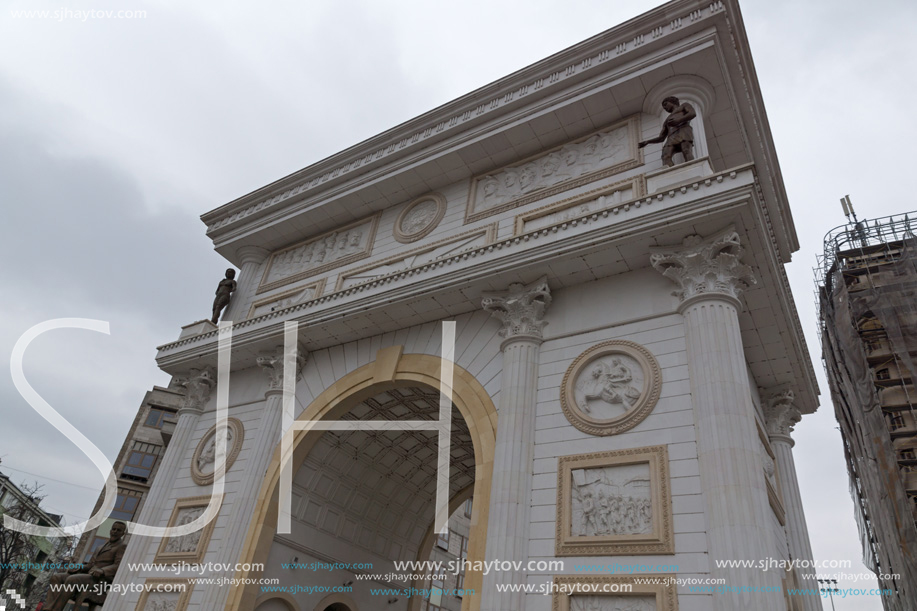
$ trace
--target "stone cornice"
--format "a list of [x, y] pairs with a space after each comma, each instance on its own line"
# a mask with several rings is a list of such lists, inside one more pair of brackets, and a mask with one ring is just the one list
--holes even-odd
[[346, 177], [361, 175], [386, 165], [417, 150], [466, 130], [470, 124], [483, 123], [513, 107], [521, 106], [548, 89], [558, 90], [607, 70], [608, 61], [617, 64], [634, 59], [636, 52], [659, 46], [673, 35], [682, 35], [688, 29], [697, 30], [710, 24], [705, 21], [726, 11], [722, 0], [703, 2], [695, 0], [680, 0], [668, 3], [425, 114], [202, 215], [208, 234], [215, 240], [235, 226], [313, 194]]
[[[502, 267], [513, 267], [527, 259], [536, 257], [537, 244], [527, 248], [513, 248], [523, 244], [541, 242], [541, 249], [554, 250], [556, 234], [581, 228], [635, 208], [646, 207], [652, 215], [652, 207], [670, 201], [679, 208], [667, 212], [666, 220], [673, 223], [675, 218], [687, 218], [696, 213], [687, 201], [701, 195], [710, 199], [705, 190], [726, 185], [729, 191], [737, 189], [751, 190], [754, 179], [754, 168], [747, 165], [730, 169], [669, 190], [639, 197], [598, 212], [587, 214], [580, 218], [560, 221], [552, 225], [529, 232], [517, 234], [495, 242], [412, 268], [395, 272], [349, 288], [337, 290], [286, 308], [234, 323], [234, 346], [239, 339], [238, 335], [247, 328], [274, 320], [280, 321], [299, 318], [308, 311], [310, 320], [323, 314], [314, 310], [325, 307], [332, 318], [342, 316], [338, 309], [346, 304], [335, 307], [333, 303], [347, 297], [409, 278], [416, 278], [416, 282], [409, 285], [387, 288], [385, 293], [363, 298], [391, 302], [398, 298], [399, 293], [417, 294], [425, 290], [433, 290], [454, 275], [459, 282], [465, 280], [469, 271], [466, 267], [455, 270], [462, 262], [478, 258], [474, 268], [475, 275], [487, 275]], [[215, 330], [158, 346], [160, 352], [195, 346], [195, 351], [199, 350], [201, 344], [215, 344], [219, 332]], [[626, 235], [645, 222], [640, 217], [597, 229], [605, 240], [610, 235]], [[564, 250], [579, 248], [579, 242], [594, 242], [597, 238], [591, 233], [564, 239]], [[505, 249], [510, 251], [503, 257], [480, 261], [493, 253]], [[706, 199], [703, 207], [708, 207], [711, 200]], [[732, 181], [738, 182], [734, 187], [729, 186]], [[456, 271], [442, 269], [451, 267]]]

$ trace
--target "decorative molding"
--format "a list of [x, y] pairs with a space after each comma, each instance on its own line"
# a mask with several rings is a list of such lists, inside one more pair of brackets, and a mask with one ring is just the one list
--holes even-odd
[[468, 129], [467, 123], [488, 114], [499, 112], [509, 104], [523, 103], [526, 96], [543, 96], [545, 86], [554, 85], [572, 77], [583, 78], [585, 73], [602, 71], [604, 63], [612, 59], [623, 61], [621, 57], [641, 47], [645, 37], [662, 28], [658, 38], [677, 32], [681, 27], [682, 20], [693, 23], [721, 12], [721, 8], [713, 9], [715, 3], [707, 7], [686, 12], [682, 16], [659, 13], [658, 24], [646, 28], [645, 32], [635, 37], [631, 28], [623, 26], [606, 38], [607, 42], [599, 47], [588, 51], [588, 56], [578, 58], [564, 68], [558, 68], [556, 63], [538, 73], [527, 76], [524, 83], [507, 84], [511, 89], [502, 93], [494, 93], [494, 97], [481, 101], [479, 96], [495, 89], [479, 90], [457, 101], [462, 106], [457, 113], [447, 118], [437, 117], [417, 126], [411, 133], [401, 132], [372, 150], [362, 151], [357, 156], [333, 162], [342, 164], [332, 168], [325, 166], [305, 169], [306, 176], [291, 186], [269, 195], [254, 203], [226, 204], [224, 212], [205, 215], [208, 235], [257, 213], [303, 195], [333, 178], [345, 175], [372, 164], [379, 165], [386, 163], [385, 159], [400, 152], [407, 146], [426, 146], [426, 141], [432, 138], [440, 140], [445, 131], [461, 132]]
[[265, 269], [257, 294], [263, 293], [273, 289], [353, 262], [368, 257], [371, 253], [381, 213], [346, 225], [273, 253]]
[[393, 231], [394, 238], [401, 243], [412, 243], [430, 234], [439, 224], [446, 212], [446, 198], [439, 193], [430, 193], [414, 200], [404, 207], [395, 220]]
[[[155, 563], [170, 563], [175, 564], [185, 562], [192, 564], [200, 563], [205, 556], [212, 532], [216, 523], [216, 517], [199, 530], [185, 535], [174, 537], [167, 536], [162, 539], [154, 559]], [[202, 515], [206, 509], [211, 499], [210, 495], [177, 499], [167, 526], [172, 527], [191, 523]]]
[[208, 366], [201, 369], [191, 369], [188, 375], [175, 377], [170, 383], [170, 387], [178, 387], [184, 389], [184, 396], [182, 400], [182, 409], [194, 410], [200, 412], [209, 399], [211, 393], [216, 384], [216, 374], [214, 369]]
[[547, 278], [544, 276], [538, 280], [527, 285], [520, 283], [512, 283], [507, 291], [486, 293], [482, 294], [482, 307], [502, 322], [503, 326], [498, 335], [507, 339], [531, 339], [541, 341], [543, 337], [543, 328], [548, 323], [544, 319], [545, 312], [551, 301], [550, 289], [547, 283]]
[[648, 447], [560, 457], [558, 461], [557, 509], [555, 545], [555, 556], [589, 556], [675, 554], [667, 446]]
[[[207, 486], [212, 484], [214, 480], [216, 462], [218, 458], [216, 451], [216, 431], [217, 425], [213, 425], [202, 437], [193, 454], [190, 468], [192, 480], [200, 486]], [[244, 439], [244, 427], [241, 421], [235, 418], [228, 418], [226, 435], [227, 441], [225, 452], [225, 466], [224, 473], [228, 473], [238, 455], [241, 450]]]
[[724, 296], [738, 303], [739, 296], [744, 289], [757, 283], [750, 266], [741, 263], [741, 258], [744, 252], [735, 228], [731, 226], [714, 236], [702, 237], [696, 234], [685, 237], [682, 244], [683, 248], [676, 250], [669, 247], [654, 248], [655, 254], [651, 255], [650, 262], [656, 270], [680, 287], [672, 294], [679, 297], [683, 308], [690, 299], [714, 295]]
[[185, 611], [188, 606], [194, 585], [194, 580], [186, 578], [146, 578], [135, 611]]
[[678, 605], [674, 574], [654, 574], [650, 577], [638, 577], [598, 576], [555, 576], [554, 581], [552, 611], [677, 611]]
[[369, 283], [373, 286], [390, 278], [415, 270], [441, 266], [445, 260], [491, 244], [497, 233], [497, 223], [462, 233], [456, 236], [439, 240], [429, 245], [412, 250], [341, 273], [335, 287], [335, 291], [346, 290]]
[[[648, 207], [666, 199], [681, 199], [691, 191], [720, 187], [728, 179], [733, 180], [754, 174], [753, 164], [745, 164], [676, 188], [664, 193], [659, 193], [619, 205], [613, 208], [522, 235], [516, 235], [456, 254], [426, 265], [381, 277], [377, 280], [330, 292], [312, 300], [278, 311], [234, 323], [233, 331], [241, 330], [290, 313], [319, 308], [329, 303], [381, 285], [387, 284], [494, 252], [495, 250], [508, 249], [526, 242], [546, 239], [551, 242], [557, 239], [556, 234], [563, 231], [570, 231], [582, 226], [603, 222], [610, 216], [625, 212], [632, 208]], [[215, 330], [158, 346], [159, 351], [169, 351], [216, 338], [217, 334]], [[607, 228], [611, 225], [607, 225], [596, 229]], [[683, 203], [675, 200], [674, 205]]]
[[250, 318], [261, 315], [286, 309], [298, 304], [313, 300], [322, 294], [327, 279], [323, 278], [318, 281], [277, 294], [266, 297], [252, 304], [246, 318]]
[[636, 115], [585, 136], [498, 170], [472, 178], [466, 212], [466, 224], [504, 211], [531, 203], [627, 170], [643, 164], [642, 151], [637, 145], [640, 129], [640, 116]]
[[606, 436], [616, 434], [632, 429], [649, 415], [658, 401], [662, 384], [661, 368], [652, 354], [644, 346], [625, 340], [611, 340], [596, 345], [584, 352], [572, 362], [563, 379], [561, 386], [561, 406], [566, 417], [577, 429], [592, 435]]
[[617, 212], [617, 208], [626, 202], [631, 202], [640, 198], [645, 194], [645, 181], [643, 175], [639, 175], [556, 202], [516, 216], [514, 234], [518, 235], [551, 227], [567, 222], [580, 220], [595, 214], [611, 210]]
[[780, 474], [777, 468], [775, 453], [768, 438], [767, 434], [759, 421], [755, 419], [756, 428], [763, 452], [761, 456], [763, 474], [765, 481], [769, 505], [782, 526], [786, 524], [786, 513], [780, 481]]
[[[267, 392], [283, 391], [284, 367], [284, 356], [285, 350], [283, 344], [272, 351], [264, 352], [256, 357], [256, 362], [262, 369], [268, 378], [268, 388]], [[298, 342], [296, 353], [296, 380], [299, 381], [302, 377], [302, 371], [307, 361], [308, 353], [302, 344]]]

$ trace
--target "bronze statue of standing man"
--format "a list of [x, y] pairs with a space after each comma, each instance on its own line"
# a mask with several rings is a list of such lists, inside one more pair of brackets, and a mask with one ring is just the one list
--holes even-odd
[[688, 102], [680, 103], [676, 96], [668, 96], [662, 102], [663, 108], [670, 113], [664, 121], [660, 135], [656, 138], [639, 142], [638, 147], [642, 148], [651, 143], [665, 142], [662, 151], [662, 159], [664, 164], [670, 167], [674, 165], [672, 158], [675, 152], [681, 152], [686, 162], [694, 159], [694, 136], [690, 121], [696, 117], [696, 111]]
[[229, 305], [231, 298], [231, 294], [236, 291], [237, 285], [234, 279], [236, 273], [234, 269], [226, 269], [225, 278], [219, 282], [216, 292], [216, 296], [213, 305], [213, 309], [211, 323], [218, 324], [220, 313], [225, 307]]

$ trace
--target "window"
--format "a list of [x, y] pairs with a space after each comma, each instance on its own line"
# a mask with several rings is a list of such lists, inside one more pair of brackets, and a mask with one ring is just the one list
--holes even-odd
[[437, 535], [437, 540], [436, 542], [437, 546], [445, 550], [448, 550], [449, 545], [450, 531], [445, 532], [447, 533]]
[[455, 596], [462, 599], [462, 591], [464, 588], [464, 577], [465, 579], [464, 571], [462, 571], [457, 574], [456, 583], [456, 591]]
[[130, 480], [142, 482], [147, 482], [151, 475], [158, 456], [162, 448], [158, 445], [140, 442], [134, 442], [133, 448], [129, 454], [122, 469], [121, 477]]
[[104, 537], [95, 537], [88, 549], [84, 557], [83, 562], [88, 562], [92, 556], [108, 539]]
[[109, 516], [114, 519], [128, 521], [133, 519], [136, 510], [139, 503], [140, 497], [136, 496], [119, 493], [114, 507]]
[[903, 415], [897, 414], [891, 416], [889, 420], [890, 428], [893, 432], [905, 426]]
[[156, 455], [132, 450], [122, 471], [122, 476], [127, 478], [145, 482], [150, 476], [156, 461]]
[[439, 609], [442, 602], [444, 582], [439, 579], [432, 579], [430, 590], [428, 593], [428, 598], [429, 602], [436, 606], [431, 608]]
[[470, 498], [465, 502], [464, 507], [464, 516], [468, 518], [472, 518], [472, 499]]
[[468, 539], [463, 536], [459, 536], [460, 542], [460, 558], [463, 560], [467, 559], [468, 553]]
[[39, 551], [36, 555], [34, 561], [36, 563], [42, 563], [48, 558], [48, 554], [43, 551]]
[[155, 428], [162, 428], [164, 419], [167, 419], [174, 415], [172, 412], [156, 407], [151, 407], [144, 426]]
[[875, 375], [877, 380], [888, 380], [891, 378], [890, 373], [888, 367], [877, 371]]

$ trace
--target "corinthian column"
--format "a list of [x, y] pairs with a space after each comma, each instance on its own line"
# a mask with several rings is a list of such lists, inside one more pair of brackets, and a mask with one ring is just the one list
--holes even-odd
[[[227, 534], [220, 547], [225, 551], [225, 562], [229, 562], [240, 554], [257, 498], [272, 456], [281, 439], [282, 404], [284, 381], [284, 348], [281, 344], [274, 350], [260, 354], [256, 359], [257, 364], [261, 367], [267, 379], [264, 408], [261, 413], [246, 462], [245, 472], [238, 489], [232, 492], [232, 507], [228, 521]], [[230, 588], [210, 587], [203, 597], [202, 609], [222, 609]], [[300, 380], [307, 358], [307, 353], [300, 343], [296, 353], [296, 381]], [[223, 577], [232, 577], [231, 573]]]
[[[512, 283], [508, 291], [483, 295], [482, 306], [503, 323], [499, 335], [505, 338], [501, 345], [503, 351], [502, 384], [499, 400], [491, 501], [486, 556], [488, 560], [520, 561], [524, 564], [528, 557], [528, 534], [530, 522], [531, 488], [535, 426], [535, 412], [540, 345], [543, 340], [544, 314], [552, 298], [545, 276], [534, 283], [527, 285]], [[524, 571], [491, 572], [486, 578], [481, 611], [519, 611], [524, 608], [524, 592], [496, 592], [496, 584], [525, 584]]]
[[[187, 375], [174, 378], [169, 387], [184, 389], [185, 393], [178, 415], [175, 431], [161, 460], [159, 468], [144, 501], [140, 512], [134, 519], [136, 523], [152, 526], [165, 526], [165, 521], [171, 513], [171, 507], [166, 505], [182, 465], [181, 460], [185, 453], [203, 410], [216, 384], [216, 375], [213, 368], [207, 367], [203, 369], [192, 369]], [[153, 559], [147, 558], [152, 542], [158, 547], [161, 539], [151, 537], [131, 536], [121, 565], [126, 567], [130, 564], [147, 562]], [[115, 582], [129, 584], [132, 576], [127, 569], [118, 571]], [[113, 598], [119, 602], [111, 608], [118, 609], [120, 605], [125, 603], [128, 597], [118, 596]]]
[[[681, 248], [659, 249], [650, 257], [653, 267], [677, 285], [676, 295], [682, 300], [678, 310], [684, 317], [687, 357], [694, 415], [700, 473], [706, 507], [708, 549], [712, 576], [724, 578], [726, 585], [736, 588], [743, 586], [764, 587], [782, 585], [775, 571], [764, 572], [757, 569], [716, 567], [716, 561], [765, 559], [771, 556], [767, 493], [758, 449], [759, 445], [738, 317], [740, 292], [755, 281], [750, 268], [740, 262], [743, 252], [736, 232], [730, 228], [720, 234], [706, 238], [695, 235], [686, 237]], [[785, 611], [783, 594], [726, 592], [713, 595], [714, 608], [724, 611], [745, 609]]]
[[[813, 557], [803, 509], [792, 450], [795, 443], [791, 436], [794, 425], [801, 420], [801, 413], [793, 406], [794, 393], [787, 389], [765, 395], [764, 408], [767, 432], [775, 454], [781, 491], [786, 512], [786, 531], [789, 552], [792, 560], [812, 561]], [[801, 588], [817, 591], [819, 586], [815, 577], [815, 569], [800, 568], [795, 571]], [[819, 595], [799, 597], [802, 604], [801, 611], [822, 611], [823, 607]]]

